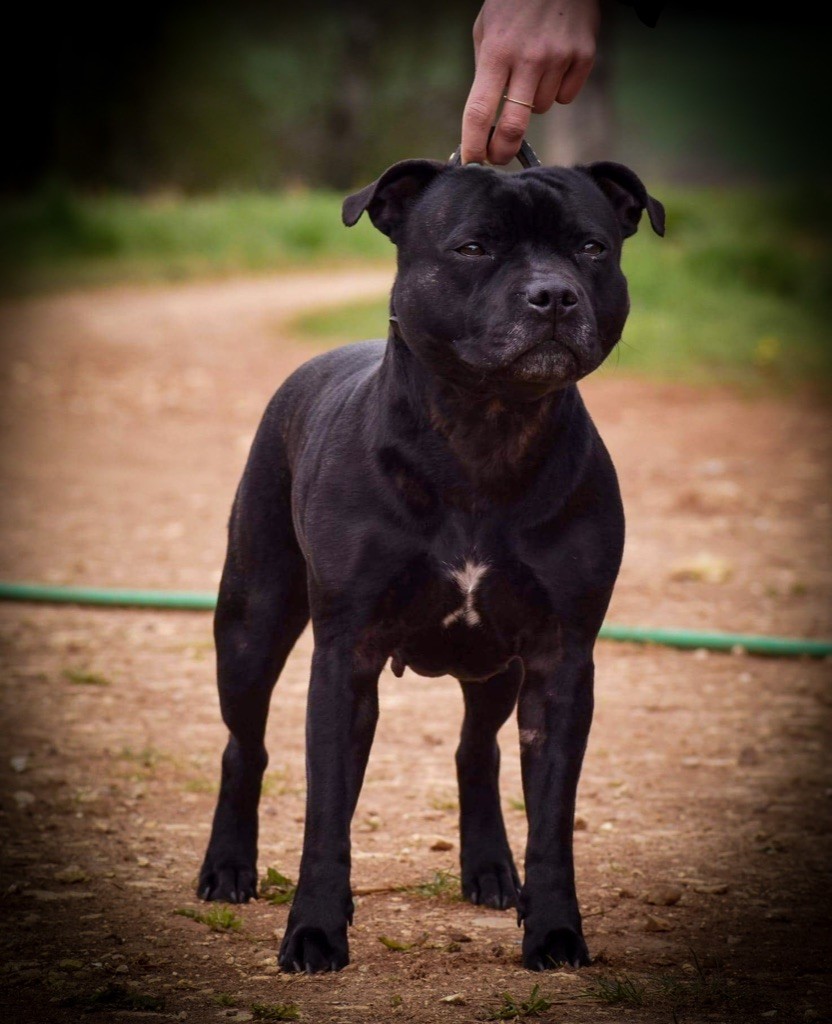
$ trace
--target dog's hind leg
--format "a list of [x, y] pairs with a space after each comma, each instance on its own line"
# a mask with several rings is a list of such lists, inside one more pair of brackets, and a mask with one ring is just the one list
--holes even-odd
[[503, 909], [516, 905], [520, 885], [506, 833], [500, 805], [498, 777], [500, 761], [497, 733], [514, 709], [523, 675], [522, 664], [516, 659], [506, 671], [486, 681], [461, 683], [465, 705], [465, 712], [460, 741], [456, 754], [460, 809], [461, 879], [463, 896], [474, 903]]
[[215, 616], [218, 684], [222, 716], [230, 735], [222, 759], [221, 785], [209, 843], [196, 891], [204, 899], [240, 903], [256, 896], [257, 873], [258, 806], [263, 773], [268, 761], [264, 740], [270, 698], [277, 677], [309, 617], [305, 563], [292, 529], [288, 474], [279, 465], [261, 473], [250, 462], [235, 503], [229, 528], [229, 545]]

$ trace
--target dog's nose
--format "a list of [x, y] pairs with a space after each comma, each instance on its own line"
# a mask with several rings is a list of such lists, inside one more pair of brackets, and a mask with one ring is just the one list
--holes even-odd
[[553, 313], [567, 312], [578, 303], [578, 296], [574, 289], [561, 283], [553, 282], [537, 282], [532, 284], [526, 289], [527, 302], [542, 313]]

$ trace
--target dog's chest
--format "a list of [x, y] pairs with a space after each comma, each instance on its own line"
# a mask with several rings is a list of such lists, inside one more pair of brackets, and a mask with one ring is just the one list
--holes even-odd
[[478, 598], [477, 593], [489, 571], [489, 564], [484, 561], [477, 561], [475, 557], [465, 559], [461, 566], [455, 568], [448, 565], [447, 570], [448, 583], [459, 592], [453, 595], [459, 602], [456, 608], [441, 617], [441, 627], [447, 629], [457, 623], [471, 628], [482, 625], [482, 620], [477, 607]]
[[509, 551], [496, 548], [488, 552], [478, 545], [451, 555], [446, 550], [429, 557], [405, 607], [398, 618], [392, 667], [399, 675], [406, 666], [419, 674], [429, 676], [449, 674], [461, 679], [485, 679], [502, 670], [512, 658], [523, 654], [525, 641], [536, 631], [549, 610], [549, 602], [529, 569]]

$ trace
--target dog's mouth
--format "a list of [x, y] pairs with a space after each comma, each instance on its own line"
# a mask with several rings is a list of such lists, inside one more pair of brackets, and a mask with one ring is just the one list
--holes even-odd
[[565, 378], [576, 378], [583, 375], [582, 367], [585, 361], [577, 347], [561, 339], [550, 338], [533, 343], [516, 355], [504, 369], [511, 377], [535, 382], [550, 381], [559, 381]]
[[577, 379], [589, 372], [587, 353], [582, 351], [578, 343], [572, 339], [564, 338], [547, 337], [532, 342], [525, 346], [507, 362], [495, 370], [500, 377], [537, 383], [551, 382], [556, 383]]
[[458, 339], [452, 344], [461, 369], [467, 376], [475, 375], [479, 382], [493, 381], [495, 385], [526, 384], [555, 388], [575, 382], [594, 370], [603, 360], [603, 343], [597, 336], [594, 324], [587, 320], [575, 325], [573, 330], [550, 330], [543, 336], [532, 334], [524, 338], [520, 332], [502, 337], [493, 335], [485, 338], [475, 335]]

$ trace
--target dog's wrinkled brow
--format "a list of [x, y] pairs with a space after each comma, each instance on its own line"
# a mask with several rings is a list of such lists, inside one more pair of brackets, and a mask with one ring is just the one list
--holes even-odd
[[436, 241], [455, 246], [470, 240], [507, 244], [518, 238], [551, 240], [575, 232], [580, 221], [586, 231], [587, 215], [597, 213], [598, 230], [603, 231], [605, 210], [593, 208], [592, 197], [587, 197], [578, 184], [554, 177], [503, 176], [495, 173], [494, 178], [477, 181], [474, 187], [460, 188], [456, 182], [449, 181], [435, 190], [429, 217], [422, 219], [422, 225]]

